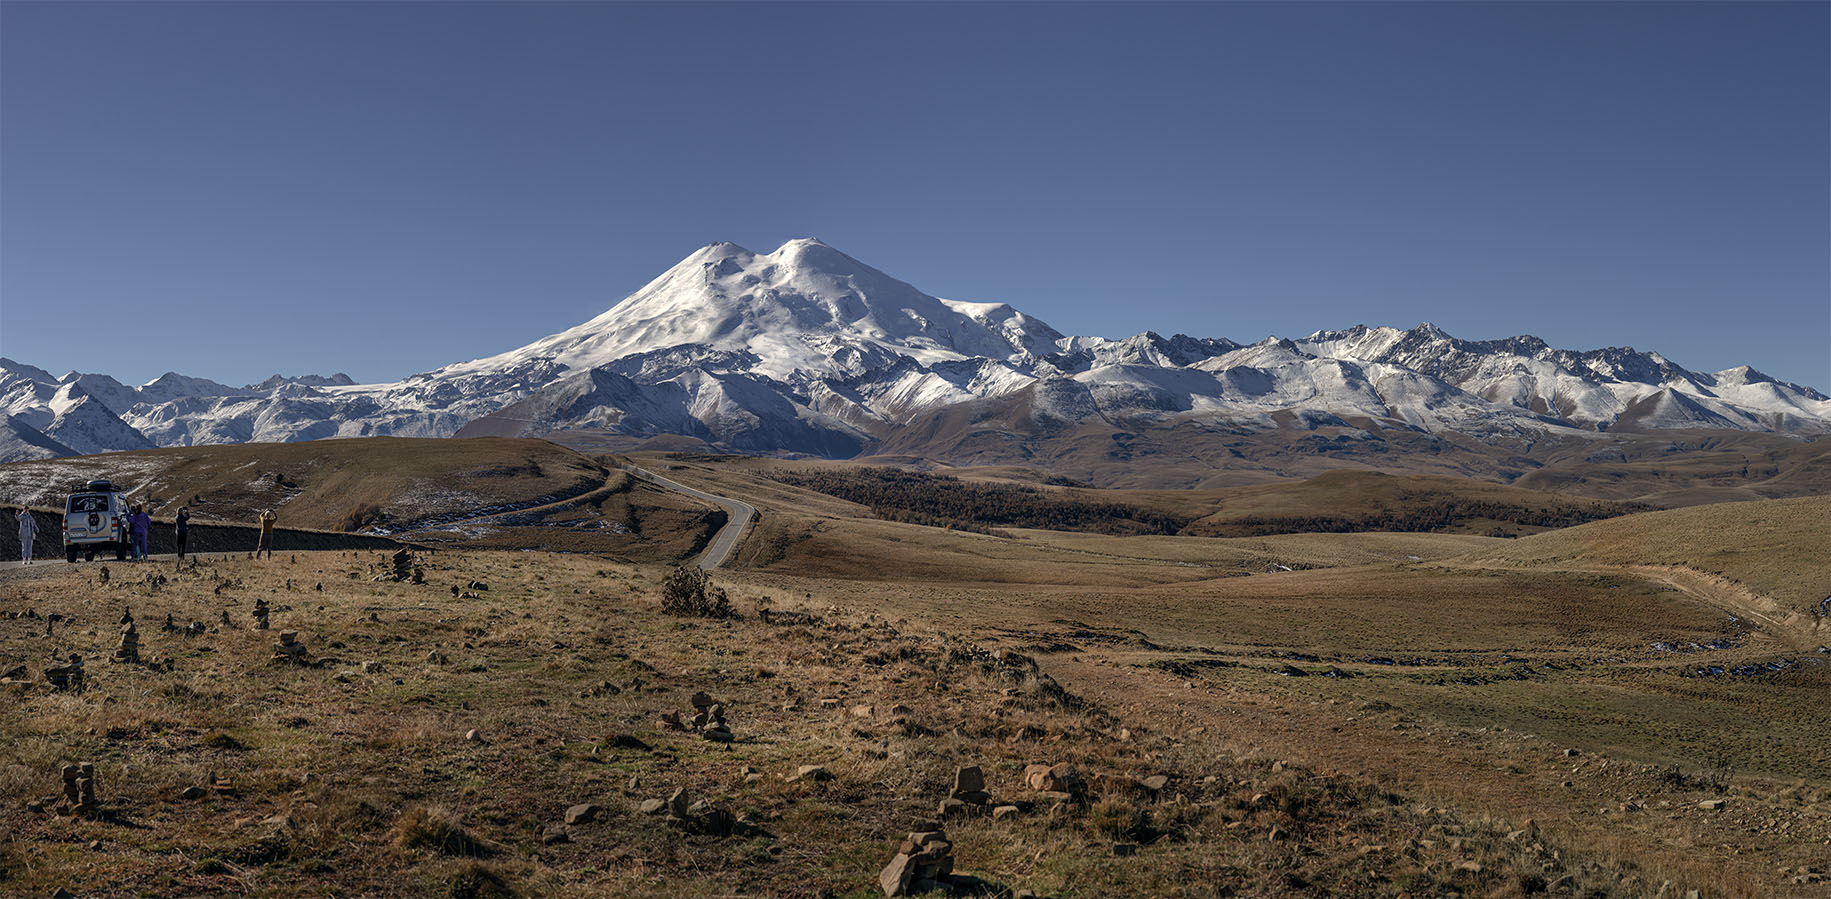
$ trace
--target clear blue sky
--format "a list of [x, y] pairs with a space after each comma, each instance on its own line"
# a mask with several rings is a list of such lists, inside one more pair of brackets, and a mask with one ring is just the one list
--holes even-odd
[[944, 298], [1009, 302], [1069, 333], [1121, 336], [1147, 329], [1247, 340], [1353, 325], [1434, 323], [1475, 340], [1531, 333], [1570, 349], [1629, 344], [1706, 371], [1744, 363], [1831, 392], [1831, 6], [1824, 3], [911, 4], [47, 3], [0, 2], [0, 353], [53, 370], [103, 371], [137, 384], [170, 369], [240, 385], [272, 374], [341, 371], [375, 382], [511, 348], [593, 316], [703, 244], [726, 239], [760, 251], [809, 235]]

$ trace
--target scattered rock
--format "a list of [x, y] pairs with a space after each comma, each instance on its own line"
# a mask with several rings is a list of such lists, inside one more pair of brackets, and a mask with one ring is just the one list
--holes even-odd
[[467, 731], [464, 736], [465, 741], [470, 742], [481, 742], [481, 737], [479, 731], [473, 728]]
[[958, 768], [954, 780], [952, 794], [957, 797], [963, 793], [986, 791], [986, 785], [982, 767], [976, 766], [965, 766]]
[[1024, 774], [1026, 786], [1033, 791], [1040, 793], [1063, 793], [1074, 794], [1084, 791], [1085, 785], [1078, 771], [1071, 764], [1062, 763], [1051, 766], [1039, 764], [1033, 764], [1026, 767]]
[[639, 806], [640, 813], [645, 814], [658, 814], [667, 809], [667, 801], [660, 799], [650, 799], [642, 801]]
[[603, 810], [601, 806], [593, 803], [582, 803], [571, 806], [566, 812], [564, 817], [565, 823], [569, 826], [592, 822], [602, 815]]
[[1704, 810], [1717, 810], [1723, 808], [1727, 804], [1727, 800], [1723, 799], [1709, 799], [1698, 802], [1698, 808]]
[[804, 765], [797, 768], [796, 773], [786, 779], [791, 782], [806, 780], [817, 782], [825, 782], [833, 779], [833, 775], [822, 765]]

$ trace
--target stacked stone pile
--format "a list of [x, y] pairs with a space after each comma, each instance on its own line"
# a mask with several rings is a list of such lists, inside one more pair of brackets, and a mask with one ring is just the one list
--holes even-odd
[[67, 815], [94, 818], [100, 815], [100, 805], [95, 796], [95, 769], [92, 763], [67, 764], [62, 767], [63, 795], [64, 802], [59, 808], [60, 812]]
[[265, 599], [256, 597], [252, 612], [255, 623], [255, 629], [260, 630], [269, 629], [269, 607]]
[[61, 666], [50, 666], [45, 668], [44, 673], [47, 683], [55, 689], [82, 692], [86, 686], [86, 679], [82, 655], [73, 654], [68, 657], [68, 663]]
[[306, 645], [299, 641], [297, 631], [280, 631], [280, 639], [274, 646], [274, 653], [270, 662], [300, 665], [310, 665]]
[[649, 799], [640, 804], [639, 810], [646, 814], [664, 814], [670, 824], [690, 832], [718, 836], [740, 835], [745, 836], [757, 833], [758, 829], [750, 822], [732, 812], [726, 805], [705, 800], [691, 800], [685, 787], [676, 790], [666, 799]]
[[690, 698], [696, 713], [691, 720], [691, 726], [702, 738], [712, 742], [729, 743], [733, 741], [734, 737], [726, 722], [724, 706], [716, 701], [706, 693], [702, 691], [696, 693]]
[[957, 770], [949, 797], [941, 801], [938, 812], [941, 819], [946, 820], [970, 814], [978, 814], [988, 811], [992, 806], [991, 796], [987, 791], [983, 770], [977, 765], [961, 767]]
[[952, 894], [971, 894], [983, 892], [986, 884], [978, 878], [954, 873], [953, 847], [945, 832], [937, 826], [910, 833], [897, 854], [881, 872], [879, 883], [886, 897], [900, 897], [942, 891]]
[[139, 648], [139, 638], [136, 626], [130, 615], [126, 616], [126, 620], [122, 627], [118, 647], [112, 657], [112, 661], [119, 663], [135, 664], [140, 661]]

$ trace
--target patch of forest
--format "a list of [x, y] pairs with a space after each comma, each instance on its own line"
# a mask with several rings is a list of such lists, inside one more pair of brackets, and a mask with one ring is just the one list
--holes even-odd
[[998, 526], [1122, 535], [1147, 534], [1178, 534], [1190, 519], [1127, 504], [1085, 500], [1070, 494], [1049, 492], [1027, 485], [962, 481], [954, 477], [879, 467], [781, 472], [771, 475], [774, 480], [868, 506], [877, 517], [888, 520], [988, 533]]
[[1407, 532], [1445, 531], [1479, 522], [1495, 522], [1490, 536], [1512, 536], [1501, 525], [1548, 529], [1562, 528], [1654, 509], [1641, 503], [1603, 501], [1551, 503], [1534, 506], [1426, 492], [1414, 492], [1401, 495], [1398, 507], [1383, 507], [1359, 513], [1322, 513], [1303, 515], [1254, 516], [1197, 522], [1182, 532], [1189, 536], [1249, 537], [1296, 533]]

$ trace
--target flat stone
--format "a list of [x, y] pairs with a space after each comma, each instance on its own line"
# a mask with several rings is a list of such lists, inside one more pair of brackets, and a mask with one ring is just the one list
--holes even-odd
[[1145, 789], [1153, 793], [1160, 792], [1168, 786], [1169, 779], [1166, 775], [1154, 775], [1142, 779], [1140, 782]]
[[660, 799], [648, 799], [639, 804], [639, 811], [643, 814], [657, 814], [663, 811], [667, 808], [667, 801]]
[[879, 884], [886, 897], [907, 896], [914, 865], [910, 855], [899, 852], [880, 873]]
[[804, 765], [797, 768], [796, 773], [787, 779], [791, 781], [810, 780], [820, 782], [831, 780], [833, 776], [823, 765]]
[[1017, 815], [1021, 811], [1019, 807], [1014, 805], [1002, 805], [995, 807], [992, 811], [992, 817], [996, 821]]
[[567, 825], [574, 825], [594, 821], [600, 816], [603, 810], [601, 806], [593, 803], [582, 803], [571, 806], [565, 813], [564, 820]]
[[203, 787], [194, 785], [186, 788], [179, 794], [181, 799], [198, 799], [208, 795], [209, 791]]
[[1727, 800], [1723, 799], [1709, 799], [1698, 802], [1698, 808], [1705, 810], [1717, 810], [1723, 808], [1727, 804]]
[[853, 717], [864, 718], [870, 718], [874, 717], [875, 711], [872, 705], [859, 705], [854, 707], [849, 711]]

